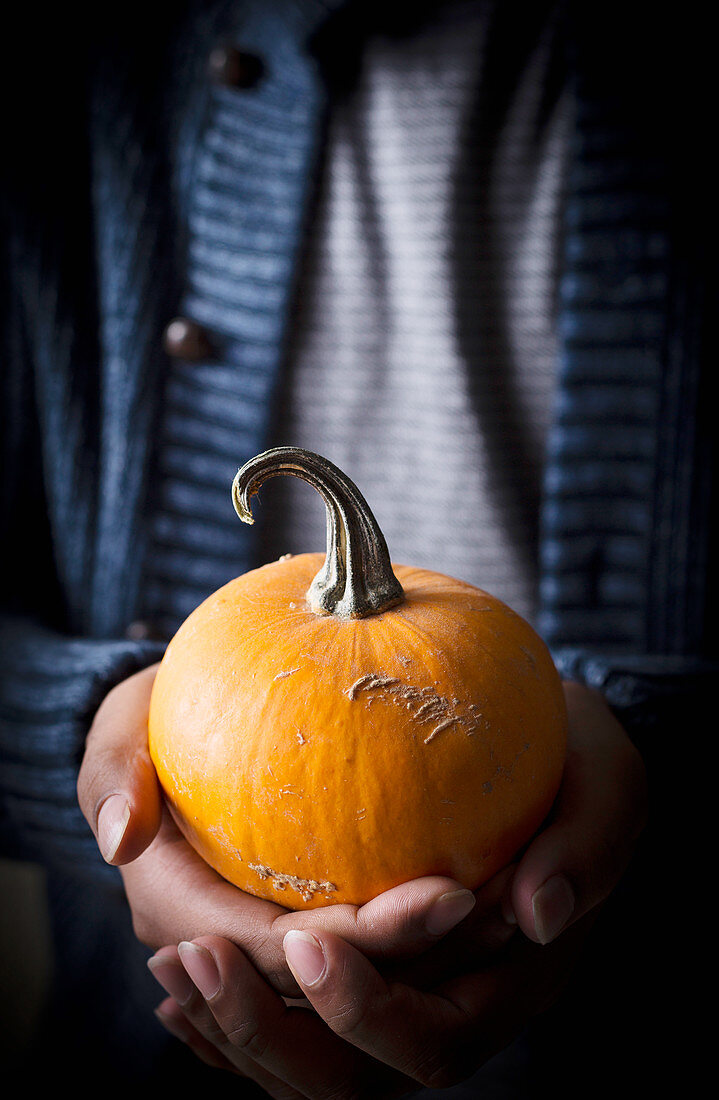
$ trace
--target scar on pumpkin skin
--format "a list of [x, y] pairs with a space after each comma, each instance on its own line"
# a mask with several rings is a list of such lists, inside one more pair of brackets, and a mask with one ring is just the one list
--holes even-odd
[[290, 676], [299, 671], [300, 671], [300, 666], [295, 667], [278, 673], [273, 677], [273, 681], [281, 680]]
[[329, 881], [323, 882], [311, 879], [306, 879], [276, 871], [265, 865], [259, 864], [248, 864], [249, 868], [257, 873], [262, 880], [272, 879], [274, 887], [278, 890], [282, 890], [289, 886], [300, 894], [304, 901], [311, 901], [316, 893], [320, 892], [328, 894], [337, 890], [336, 886]]
[[356, 700], [360, 692], [371, 692], [368, 702], [377, 696], [407, 707], [413, 720], [424, 723], [434, 723], [434, 727], [424, 741], [425, 745], [429, 743], [439, 734], [451, 726], [457, 724], [470, 736], [480, 728], [478, 720], [481, 716], [476, 704], [470, 704], [466, 709], [469, 713], [458, 709], [462, 702], [457, 698], [450, 700], [440, 695], [431, 687], [418, 688], [403, 682], [397, 678], [369, 673], [360, 677], [346, 692], [350, 700]]

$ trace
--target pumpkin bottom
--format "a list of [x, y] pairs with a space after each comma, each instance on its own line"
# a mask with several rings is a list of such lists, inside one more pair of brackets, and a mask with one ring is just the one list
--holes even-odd
[[[436, 875], [451, 878], [470, 890], [476, 890], [509, 864], [536, 833], [551, 808], [552, 798], [549, 792], [543, 803], [525, 811], [521, 819], [510, 823], [504, 818], [500, 829], [491, 838], [478, 833], [440, 851], [436, 834], [443, 830], [440, 822], [431, 842], [418, 837], [408, 846], [406, 829], [402, 837], [401, 856], [394, 859], [389, 840], [395, 832], [391, 823], [372, 847], [365, 838], [359, 844], [354, 836], [344, 851], [341, 843], [331, 841], [325, 850], [315, 840], [309, 850], [299, 852], [296, 845], [288, 852], [263, 852], [263, 857], [242, 856], [224, 830], [204, 829], [169, 804], [171, 815], [182, 835], [202, 859], [224, 879], [245, 892], [293, 910], [306, 910], [332, 904], [363, 905], [382, 893], [413, 879]], [[357, 851], [362, 853], [361, 866], [357, 860]]]

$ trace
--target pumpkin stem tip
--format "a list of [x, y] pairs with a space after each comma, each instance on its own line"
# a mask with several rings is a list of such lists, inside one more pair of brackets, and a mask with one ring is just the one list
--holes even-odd
[[240, 485], [240, 478], [241, 470], [238, 470], [232, 484], [232, 500], [234, 508], [241, 521], [249, 525], [254, 524], [254, 518], [248, 504], [245, 500]]
[[308, 605], [317, 614], [332, 614], [339, 618], [359, 618], [382, 612], [400, 603], [404, 597], [402, 586], [393, 572], [385, 540], [363, 496], [347, 476], [327, 459], [300, 448], [286, 446], [269, 449], [248, 462], [237, 472], [232, 487], [233, 504], [240, 519], [247, 523], [253, 523], [249, 502], [266, 479], [281, 474], [293, 474], [316, 489], [325, 502], [327, 518], [327, 550], [324, 565], [312, 582], [307, 594]]

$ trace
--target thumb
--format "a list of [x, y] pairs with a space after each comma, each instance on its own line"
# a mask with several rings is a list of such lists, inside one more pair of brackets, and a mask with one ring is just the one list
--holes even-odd
[[80, 807], [94, 833], [102, 856], [110, 864], [123, 865], [137, 858], [153, 840], [159, 828], [162, 815], [162, 798], [157, 778], [148, 750], [148, 718], [151, 691], [157, 669], [156, 664], [128, 678], [111, 690], [98, 709], [87, 737], [85, 752], [78, 778], [77, 790]]
[[552, 820], [530, 845], [520, 861], [511, 887], [511, 906], [522, 931], [534, 942], [545, 944], [555, 939], [564, 929], [605, 900], [617, 884], [630, 861], [639, 836], [645, 824], [647, 799], [645, 770], [640, 755], [600, 695], [577, 684], [565, 684], [570, 729], [567, 760], [563, 780]]
[[274, 931], [281, 935], [291, 929], [309, 931], [324, 929], [341, 938], [374, 959], [406, 959], [420, 954], [436, 944], [474, 909], [476, 901], [475, 895], [455, 880], [443, 876], [433, 875], [409, 881], [385, 891], [363, 905], [337, 904], [307, 911], [285, 913], [274, 921]]

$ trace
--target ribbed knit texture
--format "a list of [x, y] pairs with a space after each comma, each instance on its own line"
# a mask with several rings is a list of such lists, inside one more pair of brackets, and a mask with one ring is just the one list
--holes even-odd
[[[190, 5], [186, 21], [169, 37], [128, 44], [101, 39], [86, 59], [92, 103], [76, 102], [56, 124], [76, 126], [65, 145], [78, 157], [57, 176], [57, 220], [52, 233], [38, 233], [34, 224], [10, 223], [15, 304], [8, 317], [7, 414], [14, 451], [4, 469], [4, 524], [12, 524], [6, 545], [15, 555], [6, 605], [20, 612], [3, 618], [0, 696], [4, 844], [17, 855], [60, 862], [76, 872], [117, 877], [102, 861], [76, 801], [76, 779], [88, 728], [103, 697], [114, 684], [162, 655], [164, 642], [123, 637], [134, 618], [170, 608], [171, 617], [154, 619], [154, 633], [165, 640], [203, 595], [252, 563], [253, 539], [229, 510], [229, 481], [239, 462], [259, 450], [265, 441], [271, 395], [279, 367], [285, 317], [321, 115], [315, 63], [304, 47], [308, 37], [334, 5], [313, 0], [298, 5], [289, 0], [268, 13], [265, 5]], [[244, 140], [228, 147], [226, 128], [242, 120], [224, 109], [235, 94], [212, 87], [206, 74], [210, 49], [237, 36], [267, 59], [270, 77], [258, 92]], [[212, 326], [220, 358], [206, 370], [173, 369], [161, 350], [163, 327], [183, 309]], [[25, 513], [40, 514], [44, 500], [54, 553], [39, 579], [56, 571], [58, 591], [35, 616], [33, 561], [16, 548]], [[183, 407], [195, 408], [199, 392], [205, 397], [188, 461], [174, 466], [173, 440], [189, 440]], [[234, 555], [217, 558], [218, 534], [227, 513], [236, 542]], [[231, 441], [222, 435], [222, 408], [232, 404]], [[87, 167], [85, 206], [76, 200], [78, 180]], [[202, 548], [210, 543], [213, 569], [202, 571]], [[26, 616], [19, 598], [26, 591]]]
[[647, 54], [651, 74], [662, 50], [642, 21], [629, 19], [611, 74], [605, 62], [616, 35], [610, 23], [587, 14], [572, 45], [578, 107], [570, 181], [560, 318], [561, 357], [555, 422], [549, 441], [542, 508], [540, 631], [552, 647], [560, 672], [600, 689], [636, 733], [660, 720], [660, 699], [665, 699], [663, 721], [709, 690], [713, 659], [696, 660], [707, 643], [708, 589], [699, 594], [692, 578], [707, 575], [707, 540], [694, 534], [707, 529], [712, 459], [706, 437], [700, 438], [702, 337], [698, 324], [702, 311], [704, 248], [690, 185], [691, 173], [677, 158], [688, 116], [676, 107], [671, 83], [652, 83], [637, 63], [639, 48]]
[[[331, 5], [281, 5], [273, 12], [260, 5], [246, 5], [240, 25], [229, 24], [229, 38], [268, 61], [268, 75], [240, 98], [235, 90], [199, 80], [185, 110], [189, 123], [178, 129], [178, 164], [190, 144], [192, 160], [185, 164], [177, 185], [186, 225], [186, 287], [178, 312], [199, 322], [212, 334], [215, 355], [206, 363], [170, 361], [165, 377], [149, 507], [149, 540], [139, 610], [168, 639], [197, 604], [213, 590], [256, 563], [256, 548], [250, 532], [239, 523], [230, 501], [230, 485], [237, 468], [266, 445], [297, 258], [318, 142], [317, 120], [322, 117], [323, 91], [316, 65], [304, 47], [314, 20]], [[228, 36], [227, 11], [222, 36]]]
[[[511, 44], [492, 4], [444, 3], [435, 18], [403, 34], [388, 34], [379, 16], [365, 31], [356, 81], [335, 88], [323, 163], [323, 179], [313, 215], [284, 378], [276, 441], [295, 443], [326, 454], [357, 481], [374, 510], [394, 558], [457, 576], [487, 589], [530, 619], [535, 614], [541, 473], [556, 370], [557, 267], [569, 119], [563, 46], [550, 12], [525, 41], [513, 29]], [[324, 506], [302, 483], [290, 478], [264, 491], [269, 533], [266, 557], [324, 547]], [[492, 63], [496, 56], [514, 59], [503, 69]], [[328, 36], [325, 52], [339, 48]]]
[[[550, 637], [599, 645], [609, 638], [614, 649], [635, 649], [647, 646], [646, 568], [652, 535], [652, 482], [660, 439], [656, 432], [662, 389], [660, 353], [668, 304], [667, 198], [655, 190], [664, 165], [648, 158], [639, 166], [627, 163], [623, 132], [616, 120], [588, 112], [579, 121], [584, 140], [571, 183], [573, 198], [568, 210], [567, 264], [562, 286], [564, 354], [562, 363], [563, 381], [546, 482], [553, 503], [544, 512], [545, 527], [543, 597], [547, 608], [541, 626]], [[621, 202], [617, 202], [617, 186], [622, 186]]]
[[3, 665], [0, 698], [0, 741], [2, 805], [2, 848], [16, 857], [41, 861], [79, 874], [115, 879], [117, 873], [101, 861], [95, 839], [78, 807], [76, 792], [77, 775], [87, 731], [100, 703], [112, 686], [161, 657], [162, 648], [150, 642], [114, 641], [94, 642], [66, 637], [42, 626], [13, 618], [0, 620], [0, 651]]

